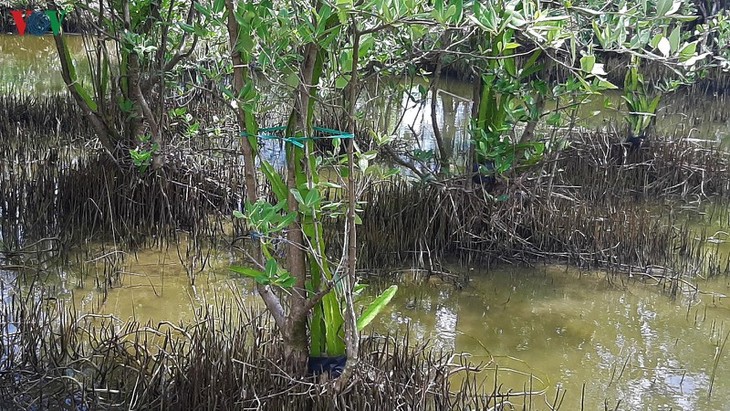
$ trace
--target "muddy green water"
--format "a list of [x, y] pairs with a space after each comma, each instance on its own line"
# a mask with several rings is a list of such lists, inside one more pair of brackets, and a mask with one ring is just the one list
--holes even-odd
[[[66, 88], [62, 78], [53, 37], [49, 35], [43, 36], [22, 36], [6, 34], [0, 34], [0, 93], [20, 93], [34, 95], [48, 95], [63, 92]], [[84, 43], [82, 36], [70, 36], [68, 42], [71, 55], [77, 63], [77, 72], [80, 78], [88, 78], [89, 70], [86, 58]]]
[[[475, 270], [471, 284], [460, 292], [437, 285], [406, 287], [399, 294], [391, 312], [381, 319], [381, 325], [391, 329], [409, 327], [418, 339], [431, 339], [434, 346], [468, 352], [472, 360], [490, 363], [491, 374], [484, 377], [493, 384], [495, 368], [500, 383], [517, 390], [525, 389], [554, 391], [557, 386], [567, 390], [564, 409], [578, 409], [582, 383], [586, 383], [584, 405], [590, 410], [599, 409], [604, 400], [611, 404], [620, 399], [624, 409], [720, 409], [729, 402], [726, 366], [730, 366], [730, 359], [721, 356], [712, 399], [707, 396], [717, 347], [729, 329], [721, 324], [730, 319], [730, 306], [722, 297], [683, 298], [673, 301], [660, 294], [655, 287], [633, 281], [612, 286], [603, 275], [594, 273], [584, 275], [557, 267], [540, 267], [531, 269], [499, 269], [488, 272]], [[726, 291], [730, 283], [723, 280], [705, 284], [705, 288]]]
[[[468, 270], [472, 280], [461, 289], [440, 281], [417, 281], [404, 277], [398, 295], [369, 331], [380, 333], [409, 330], [415, 341], [428, 341], [433, 347], [468, 353], [472, 361], [488, 364], [483, 374], [486, 390], [493, 386], [495, 371], [500, 383], [515, 390], [545, 390], [550, 399], [558, 388], [567, 391], [562, 410], [578, 410], [584, 383], [586, 410], [602, 409], [605, 400], [611, 408], [621, 399], [621, 409], [727, 410], [730, 403], [730, 349], [719, 349], [730, 331], [730, 303], [724, 296], [730, 294], [729, 279], [698, 280], [703, 294], [685, 293], [675, 300], [665, 296], [659, 287], [626, 278], [611, 278], [603, 273], [581, 273], [550, 265], [532, 268], [505, 267], [489, 270], [478, 267], [451, 268], [455, 271]], [[83, 275], [79, 267], [64, 268], [46, 281], [55, 286], [58, 294], [73, 300], [78, 311], [111, 314], [123, 320], [153, 321], [190, 321], [201, 304], [216, 304], [236, 296], [245, 305], [262, 306], [250, 283], [231, 276], [226, 268], [240, 257], [221, 252], [211, 257], [210, 266], [200, 273], [193, 288], [176, 254], [147, 249], [127, 258], [120, 286], [107, 291], [106, 295], [95, 287], [93, 263], [86, 263]], [[0, 35], [0, 92], [54, 93], [65, 89], [52, 59], [55, 52], [49, 37], [19, 37]], [[447, 82], [438, 102], [439, 118], [455, 157], [466, 150], [466, 130], [471, 88], [463, 83]], [[426, 150], [434, 148], [428, 105], [409, 105], [404, 102], [404, 121], [397, 133], [412, 145]], [[582, 123], [590, 126], [621, 123], [616, 110], [605, 108], [601, 98], [581, 112]], [[727, 139], [729, 124], [707, 120], [689, 136], [711, 140]], [[707, 227], [715, 232], [716, 252], [728, 252], [728, 224], [720, 222]], [[667, 115], [660, 126], [682, 131], [682, 120], [697, 113], [683, 116]], [[71, 42], [77, 59], [85, 55], [80, 37]], [[389, 284], [372, 281], [371, 296]], [[12, 282], [13, 273], [3, 273], [3, 281]], [[409, 123], [418, 134], [417, 139], [410, 134]], [[533, 403], [533, 409], [547, 409], [540, 403]]]
[[[656, 285], [623, 276], [615, 277], [599, 272], [581, 272], [556, 266], [538, 266], [533, 268], [503, 267], [492, 269], [468, 268], [471, 280], [460, 288], [434, 277], [425, 282], [410, 273], [398, 275], [400, 290], [390, 305], [368, 330], [373, 333], [410, 332], [413, 342], [427, 342], [433, 348], [466, 353], [472, 362], [486, 364], [481, 376], [487, 390], [491, 390], [496, 372], [499, 383], [516, 391], [546, 391], [546, 397], [552, 398], [557, 388], [566, 391], [563, 410], [579, 409], [584, 382], [586, 410], [602, 409], [604, 401], [614, 405], [620, 399], [624, 410], [672, 409], [679, 410], [722, 410], [730, 401], [730, 352], [718, 349], [730, 331], [730, 280], [725, 278], [698, 281], [702, 293], [686, 292], [675, 299], [670, 298]], [[168, 254], [148, 249], [129, 258], [121, 278], [121, 286], [109, 290], [105, 301], [102, 292], [94, 287], [94, 271], [89, 264], [83, 276], [74, 268], [67, 269], [56, 279], [48, 279], [48, 284], [56, 284], [58, 293], [74, 301], [79, 311], [113, 315], [122, 320], [183, 322], [193, 320], [195, 310], [205, 304], [231, 304], [234, 296], [245, 305], [262, 306], [250, 282], [229, 275], [226, 268], [236, 257], [220, 252], [211, 259], [212, 266], [198, 275], [195, 287], [190, 286], [188, 278], [174, 251]], [[364, 303], [389, 283], [375, 279], [364, 279], [372, 285]], [[533, 402], [533, 409], [548, 409], [542, 404]], [[709, 394], [714, 369], [715, 373], [713, 393]]]

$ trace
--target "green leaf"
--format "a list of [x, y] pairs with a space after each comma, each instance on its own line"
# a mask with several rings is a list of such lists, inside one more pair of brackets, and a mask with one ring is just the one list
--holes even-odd
[[126, 113], [131, 113], [134, 108], [134, 104], [131, 100], [127, 99], [124, 99], [119, 105], [121, 110]]
[[348, 75], [341, 75], [336, 78], [335, 83], [335, 87], [338, 89], [343, 89], [348, 85], [350, 76]]
[[680, 41], [680, 27], [678, 24], [677, 26], [671, 33], [668, 39], [671, 47], [671, 52], [675, 52], [679, 49]]
[[344, 320], [342, 314], [342, 309], [338, 298], [335, 292], [331, 291], [323, 297], [322, 302], [326, 335], [327, 354], [331, 356], [336, 356], [345, 354], [345, 345], [342, 337], [344, 330]]
[[349, 51], [344, 51], [341, 53], [340, 60], [341, 68], [342, 72], [351, 72], [352, 68], [353, 60], [353, 54], [351, 50], [347, 50]]
[[607, 80], [603, 79], [599, 79], [598, 84], [597, 82], [597, 87], [599, 90], [612, 89], [618, 89], [618, 87]]
[[452, 6], [455, 7], [455, 12], [453, 16], [452, 17], [452, 23], [457, 24], [462, 21], [463, 15], [463, 0], [453, 0], [453, 2]]
[[570, 64], [572, 65], [577, 55], [577, 41], [575, 35], [572, 35], [571, 38], [570, 45], [571, 57]]
[[312, 187], [314, 188], [310, 189], [306, 196], [304, 200], [305, 205], [309, 207], [314, 207], [319, 203], [321, 198], [319, 192], [316, 187]]
[[275, 280], [274, 284], [280, 287], [285, 288], [289, 288], [293, 287], [296, 282], [296, 279], [288, 273], [284, 273], [280, 275], [279, 275], [277, 279]]
[[252, 278], [258, 283], [265, 284], [269, 283], [267, 275], [261, 271], [246, 267], [232, 266], [231, 265], [230, 270], [241, 275]]
[[506, 58], [502, 60], [501, 60], [504, 65], [504, 67], [508, 74], [513, 77], [516, 77], [516, 71], [515, 58]]
[[300, 79], [297, 73], [292, 72], [287, 75], [285, 79], [285, 84], [294, 89], [297, 88], [300, 82]]
[[654, 97], [654, 98], [649, 104], [646, 110], [646, 112], [651, 114], [655, 114], [661, 98], [661, 94]]
[[360, 331], [375, 319], [380, 312], [387, 306], [398, 290], [398, 285], [392, 285], [382, 293], [371, 303], [357, 320], [357, 329]]
[[658, 17], [662, 17], [666, 15], [668, 13], [672, 6], [673, 2], [673, 0], [657, 0], [656, 5], [657, 15]]
[[[489, 31], [496, 34], [500, 21], [500, 19], [491, 3], [488, 3], [486, 7], [481, 8], [481, 14], [479, 18], [479, 23], [483, 26]], [[475, 4], [480, 2], [474, 2]]]
[[236, 218], [241, 219], [245, 218], [244, 214], [240, 211], [238, 210], [234, 210], [233, 212], [233, 216]]
[[663, 36], [662, 34], [657, 34], [650, 40], [649, 45], [653, 48], [657, 48], [658, 45], [660, 40], [664, 37]]
[[286, 201], [288, 197], [287, 193], [288, 193], [287, 187], [282, 178], [279, 174], [268, 161], [262, 159], [261, 163], [261, 167], [262, 171], [266, 177], [272, 188], [279, 202]]
[[297, 201], [298, 202], [301, 204], [305, 204], [305, 202], [299, 190], [295, 188], [291, 188], [290, 191]]
[[444, 22], [451, 21], [455, 20], [455, 18], [457, 10], [455, 5], [450, 5], [446, 11], [443, 17]]
[[365, 171], [367, 168], [369, 164], [369, 160], [368, 162], [367, 158], [359, 158], [357, 162], [358, 166], [360, 170]]
[[368, 284], [366, 284], [356, 283], [353, 289], [353, 295], [358, 296], [365, 290], [368, 288]]
[[196, 30], [194, 26], [184, 23], [180, 22], [179, 25], [182, 30], [188, 33], [195, 33]]
[[690, 22], [698, 19], [700, 17], [698, 16], [678, 15], [674, 15], [672, 18], [677, 21], [682, 22]]
[[696, 52], [696, 46], [697, 46], [696, 42], [692, 42], [685, 45], [680, 49], [679, 53], [680, 61], [684, 62], [695, 56]]
[[587, 55], [582, 57], [581, 56], [580, 62], [581, 66], [581, 70], [582, 70], [587, 73], [591, 73], [593, 69], [596, 59], [594, 55]]
[[555, 112], [550, 115], [546, 121], [547, 124], [551, 126], [556, 127], [560, 126], [562, 123], [561, 113], [559, 112]]
[[437, 13], [442, 14], [444, 10], [444, 1], [442, 0], [435, 0], [434, 3], [434, 9]]
[[198, 12], [199, 12], [209, 19], [211, 18], [211, 10], [207, 7], [203, 6], [201, 3], [196, 1], [194, 4], [194, 6]]
[[602, 47], [606, 48], [606, 43], [607, 39], [603, 31], [599, 25], [598, 24], [597, 20], [593, 20], [592, 22], [593, 30], [594, 28], [594, 33], [599, 41]]
[[271, 258], [267, 260], [265, 267], [265, 271], [266, 275], [270, 278], [276, 277], [277, 273], [278, 265], [275, 259]]
[[669, 16], [674, 14], [678, 11], [682, 4], [682, 0], [674, 0], [672, 3], [670, 10], [665, 14], [665, 16]]
[[289, 213], [279, 222], [273, 230], [274, 231], [280, 231], [285, 228], [289, 226], [291, 223], [295, 221], [297, 216], [296, 213]]

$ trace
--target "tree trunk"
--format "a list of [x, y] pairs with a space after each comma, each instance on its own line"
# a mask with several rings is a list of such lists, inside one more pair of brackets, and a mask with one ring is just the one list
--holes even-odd
[[536, 113], [536, 117], [527, 122], [519, 142], [521, 144], [527, 143], [533, 140], [536, 127], [541, 118], [545, 103], [545, 99], [544, 95], [538, 92], [536, 99], [535, 107]]
[[[483, 83], [480, 75], [476, 75], [473, 81], [473, 92], [472, 99], [473, 101], [471, 109], [471, 119], [476, 122], [479, 116], [479, 109], [481, 102], [481, 98]], [[474, 166], [477, 162], [475, 148], [475, 138], [472, 136], [469, 148], [469, 153], [466, 166], [466, 172], [474, 176], [474, 171], [473, 173]], [[467, 186], [470, 190], [473, 185], [473, 178], [467, 178]], [[472, 132], [476, 132], [476, 130], [472, 130]]]
[[[285, 337], [290, 364], [294, 367], [293, 371], [306, 370], [306, 364], [309, 354], [309, 341], [307, 333], [308, 309], [307, 293], [306, 286], [307, 274], [305, 254], [302, 248], [305, 244], [299, 212], [299, 205], [291, 190], [297, 188], [297, 170], [301, 170], [305, 167], [298, 152], [299, 148], [288, 144], [287, 151], [287, 185], [290, 190], [287, 201], [289, 212], [297, 213], [298, 219], [290, 225], [288, 233], [288, 267], [290, 274], [296, 279], [290, 298], [290, 310]], [[300, 71], [300, 83], [287, 133], [294, 131], [289, 135], [307, 135], [308, 129], [310, 90], [317, 56], [318, 48], [315, 44], [311, 43], [305, 46], [304, 57]]]
[[348, 182], [347, 186], [348, 208], [346, 224], [347, 264], [347, 277], [344, 285], [345, 303], [345, 336], [347, 355], [347, 363], [338, 383], [338, 389], [343, 390], [359, 360], [359, 336], [353, 298], [353, 291], [356, 279], [357, 247], [357, 240], [355, 219], [356, 197], [354, 170], [354, 137], [356, 129], [356, 104], [358, 77], [358, 66], [360, 42], [360, 34], [357, 29], [357, 23], [353, 22], [354, 29], [353, 38], [353, 59], [348, 100], [349, 130], [353, 137], [348, 143], [347, 151], [348, 161]]
[[[246, 75], [240, 53], [235, 48], [239, 30], [239, 26], [235, 18], [233, 0], [228, 0], [224, 3], [228, 11], [228, 18], [227, 22], [229, 35], [229, 43], [231, 50], [231, 57], [234, 68], [233, 79], [234, 89], [237, 95], [244, 86]], [[246, 199], [253, 204], [258, 200], [257, 185], [257, 177], [255, 163], [255, 150], [248, 138], [244, 138], [241, 145], [244, 158], [245, 190]], [[287, 325], [285, 313], [280, 300], [268, 286], [257, 284], [257, 290], [280, 331], [286, 336]], [[241, 106], [235, 109], [240, 129], [245, 130], [249, 128], [246, 122], [246, 117]], [[256, 243], [253, 255], [258, 265], [263, 265], [263, 258], [259, 244]]]
[[131, 97], [137, 111], [138, 118], [128, 120], [131, 122], [143, 119], [147, 122], [150, 133], [150, 140], [157, 148], [153, 155], [152, 169], [155, 170], [160, 168], [164, 165], [161, 150], [163, 145], [160, 127], [152, 111], [149, 106], [141, 88], [141, 78], [139, 58], [135, 53], [128, 56], [129, 66], [129, 86], [132, 92]]

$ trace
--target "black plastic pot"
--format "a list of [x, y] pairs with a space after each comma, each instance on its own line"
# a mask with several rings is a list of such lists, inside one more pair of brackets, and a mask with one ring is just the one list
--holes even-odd
[[[472, 166], [472, 171], [474, 174], [471, 180], [476, 184], [486, 185], [484, 186], [490, 187], [496, 183], [496, 179], [493, 173], [495, 169], [495, 165], [494, 161], [490, 160], [485, 161], [481, 163], [474, 162]], [[484, 166], [484, 167], [489, 174], [486, 175], [481, 173], [480, 166]]]
[[342, 374], [347, 360], [347, 356], [338, 356], [334, 357], [309, 357], [308, 366], [308, 374], [317, 376], [327, 372], [330, 378], [337, 378]]

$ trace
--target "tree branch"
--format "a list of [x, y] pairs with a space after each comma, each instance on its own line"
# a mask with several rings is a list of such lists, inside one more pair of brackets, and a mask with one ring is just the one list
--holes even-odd
[[[439, 153], [439, 162], [441, 170], [445, 169], [448, 173], [449, 165], [449, 155], [446, 149], [442, 134], [437, 121], [437, 101], [438, 89], [440, 81], [443, 64], [443, 56], [441, 52], [437, 56], [437, 60], [436, 67], [433, 74], [433, 81], [431, 85], [431, 92], [430, 113], [434, 138], [436, 142]], [[448, 40], [448, 31], [445, 31], [441, 37], [442, 42]]]
[[[170, 71], [184, 59], [188, 58], [196, 48], [199, 37], [194, 33], [192, 43], [189, 48], [185, 51], [180, 50], [173, 55], [163, 66], [162, 62], [162, 58], [164, 58], [164, 52], [161, 53], [161, 58], [158, 50], [158, 61], [160, 61], [160, 70], [152, 75], [143, 82], [142, 89], [146, 94], [150, 90], [154, 83], [166, 73]], [[196, 14], [193, 1], [191, 5], [186, 18], [186, 24], [191, 25]], [[176, 49], [181, 48], [185, 45], [188, 36], [187, 32], [184, 32], [179, 43], [170, 49]]]
[[425, 174], [416, 168], [415, 165], [400, 158], [389, 145], [385, 144], [382, 147], [385, 152], [398, 164], [409, 169], [420, 178], [423, 179], [425, 176]]
[[86, 92], [87, 99], [82, 96], [83, 87], [76, 77], [74, 65], [69, 52], [68, 47], [62, 34], [53, 34], [54, 40], [61, 65], [61, 71], [62, 77], [71, 95], [85, 116], [91, 123], [102, 145], [108, 153], [115, 161], [116, 143], [118, 139], [117, 135], [110, 126], [98, 113], [97, 108], [95, 103]]
[[328, 281], [325, 285], [325, 287], [321, 289], [315, 294], [308, 298], [302, 309], [307, 312], [314, 308], [322, 299], [326, 295], [333, 290], [335, 283], [334, 281]]

